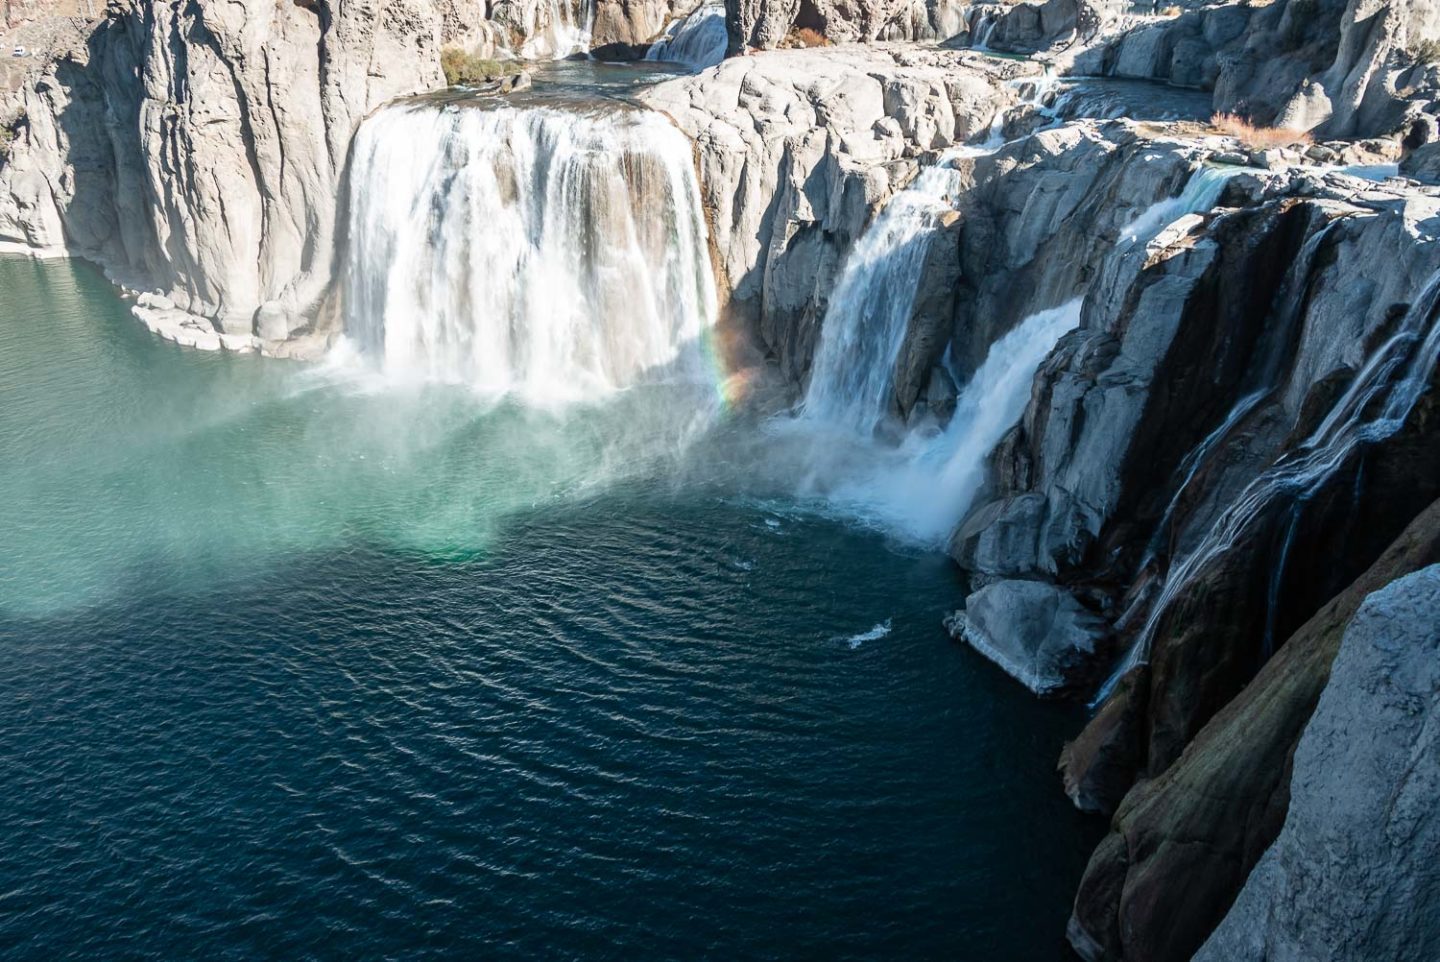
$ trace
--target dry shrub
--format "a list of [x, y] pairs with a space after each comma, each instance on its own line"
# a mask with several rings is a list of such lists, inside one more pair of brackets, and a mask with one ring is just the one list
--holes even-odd
[[1220, 133], [1235, 138], [1250, 149], [1259, 149], [1311, 144], [1312, 139], [1308, 132], [1294, 129], [1257, 126], [1239, 115], [1223, 113], [1216, 113], [1211, 120], [1211, 126]]
[[1425, 40], [1416, 43], [1410, 52], [1416, 62], [1422, 64], [1429, 64], [1440, 63], [1440, 40]]
[[519, 73], [524, 68], [516, 61], [500, 61], [479, 57], [456, 47], [446, 47], [441, 54], [441, 66], [448, 84], [452, 86], [459, 84], [470, 85], [496, 80]]
[[1183, 13], [1183, 9], [1181, 7], [1172, 5], [1167, 7], [1160, 11], [1161, 16], [1168, 18], [1173, 18], [1178, 17]]
[[812, 28], [805, 27], [792, 30], [787, 37], [787, 46], [798, 48], [813, 48], [830, 46], [831, 42], [823, 34]]

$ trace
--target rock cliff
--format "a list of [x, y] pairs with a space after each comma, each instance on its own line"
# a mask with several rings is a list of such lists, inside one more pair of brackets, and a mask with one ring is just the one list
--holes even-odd
[[0, 174], [0, 239], [12, 247], [83, 254], [104, 264], [120, 281], [155, 294], [145, 304], [150, 320], [202, 344], [222, 338], [238, 348], [259, 340], [276, 346], [315, 323], [331, 284], [337, 248], [337, 204], [352, 132], [365, 114], [394, 97], [439, 85], [440, 11], [427, 0], [339, 2], [323, 5], [249, 0], [245, 3], [172, 5], [135, 1], [115, 5], [81, 42], [58, 53], [39, 78], [19, 93], [17, 135]]
[[1289, 810], [1278, 838], [1255, 867], [1231, 911], [1195, 957], [1198, 962], [1240, 962], [1252, 960], [1432, 958], [1440, 953], [1440, 922], [1433, 911], [1440, 899], [1440, 825], [1434, 817], [1440, 782], [1440, 625], [1434, 616], [1440, 605], [1440, 566], [1431, 565], [1370, 594], [1347, 627], [1327, 685], [1293, 755]]

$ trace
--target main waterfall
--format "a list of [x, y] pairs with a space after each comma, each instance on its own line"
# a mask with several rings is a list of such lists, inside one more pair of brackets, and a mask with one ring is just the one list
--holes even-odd
[[386, 108], [364, 123], [356, 137], [352, 164], [348, 263], [344, 280], [347, 337], [392, 377], [468, 384], [489, 395], [512, 394], [539, 406], [596, 399], [643, 381], [706, 378], [702, 341], [716, 316], [716, 297], [690, 142], [661, 115], [632, 109], [562, 110], [544, 106], [525, 109], [486, 102], [444, 103], [417, 101]]

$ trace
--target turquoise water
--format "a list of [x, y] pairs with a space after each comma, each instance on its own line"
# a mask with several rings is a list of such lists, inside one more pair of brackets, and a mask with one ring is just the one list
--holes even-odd
[[8, 958], [893, 958], [1062, 959], [1069, 900], [1095, 830], [1065, 803], [1052, 768], [1062, 740], [1078, 725], [1073, 708], [1038, 703], [939, 628], [961, 593], [947, 559], [799, 509], [778, 491], [746, 485], [756, 447], [731, 443], [744, 424], [708, 431], [712, 392], [631, 393], [608, 405], [552, 415], [492, 404], [458, 389], [399, 389], [347, 369], [184, 351], [148, 335], [95, 272], [84, 265], [0, 258], [0, 704], [0, 950]]

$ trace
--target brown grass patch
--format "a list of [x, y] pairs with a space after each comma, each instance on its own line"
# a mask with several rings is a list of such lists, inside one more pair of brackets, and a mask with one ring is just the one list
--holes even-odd
[[792, 30], [786, 37], [785, 46], [793, 48], [809, 48], [826, 47], [831, 45], [831, 41], [815, 29], [806, 27]]
[[1213, 130], [1236, 139], [1246, 146], [1252, 149], [1306, 145], [1312, 143], [1312, 137], [1308, 132], [1294, 129], [1257, 126], [1246, 119], [1235, 114], [1217, 113], [1210, 119]]

